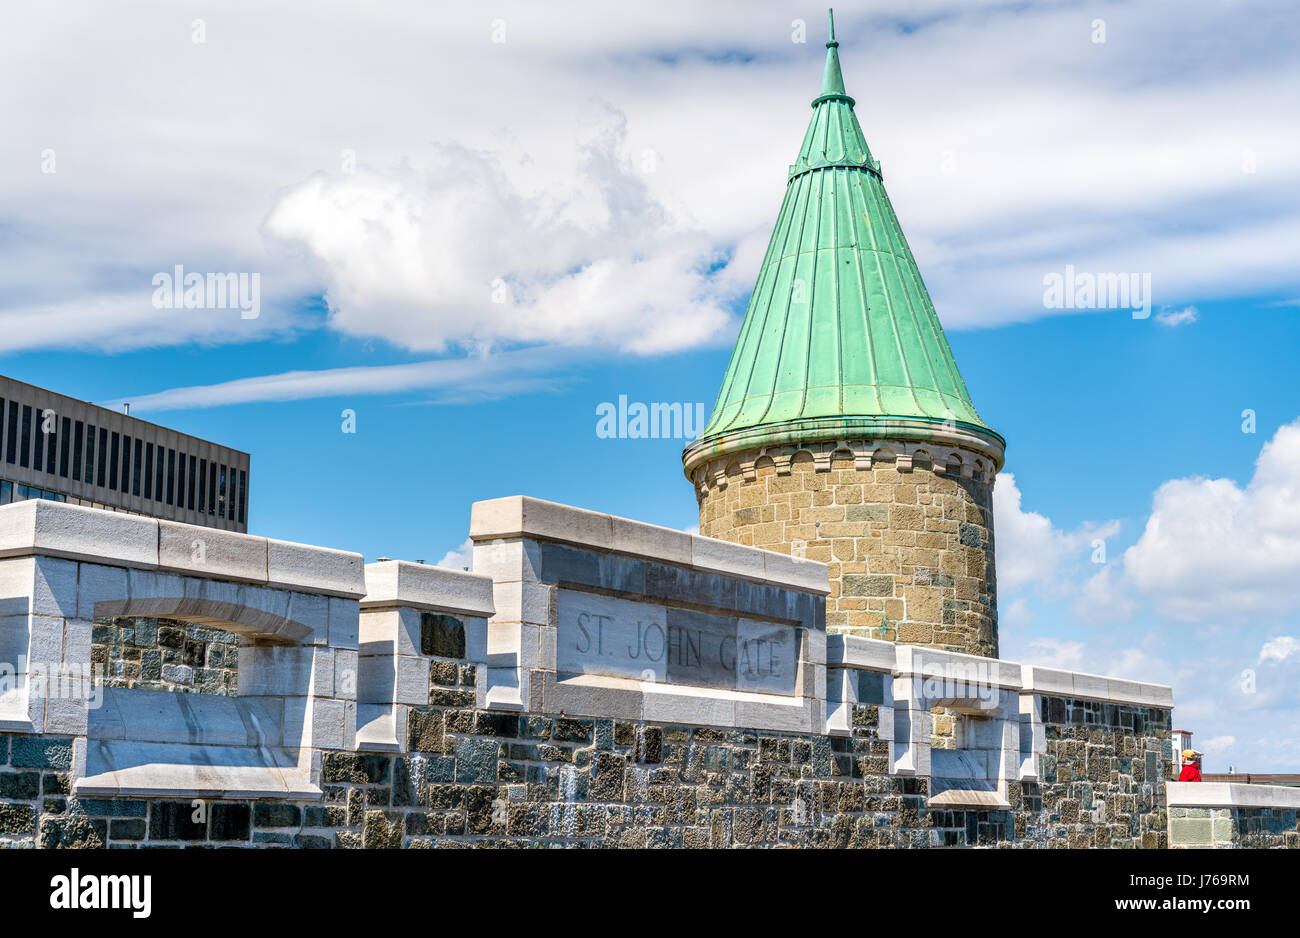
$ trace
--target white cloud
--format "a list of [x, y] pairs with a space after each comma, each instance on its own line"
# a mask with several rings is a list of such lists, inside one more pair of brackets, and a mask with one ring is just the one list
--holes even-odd
[[1199, 321], [1199, 314], [1196, 306], [1188, 306], [1179, 311], [1162, 310], [1155, 316], [1157, 323], [1173, 328]]
[[1018, 655], [1018, 660], [1024, 664], [1071, 670], [1084, 670], [1085, 647], [1082, 642], [1039, 637], [1029, 640]]
[[1221, 755], [1230, 751], [1237, 743], [1236, 737], [1232, 735], [1221, 735], [1201, 740], [1197, 748], [1207, 755]]
[[[444, 359], [384, 366], [361, 366], [315, 370], [302, 370], [233, 380], [216, 384], [181, 387], [129, 398], [133, 410], [140, 413], [347, 395], [384, 394], [423, 389], [442, 389], [437, 404], [489, 399], [522, 390], [541, 391], [558, 381], [548, 375], [566, 360], [548, 349], [523, 349], [470, 358]], [[119, 407], [122, 401], [113, 401], [108, 406]]]
[[[8, 235], [0, 264], [0, 310], [24, 315], [17, 328], [0, 328], [0, 350], [108, 343], [112, 348], [258, 339], [319, 324], [286, 311], [328, 289], [333, 328], [425, 350], [451, 342], [592, 342], [648, 353], [725, 338], [719, 304], [751, 288], [821, 74], [820, 17], [810, 18], [807, 43], [791, 43], [789, 17], [757, 16], [739, 0], [701, 6], [682, 0], [592, 12], [581, 4], [503, 5], [508, 42], [492, 44], [489, 18], [479, 10], [408, 2], [348, 7], [230, 1], [207, 15], [207, 43], [195, 44], [168, 4], [144, 0], [124, 8], [83, 10], [71, 32], [57, 7], [33, 6], [7, 27], [1, 64], [0, 227]], [[946, 326], [972, 326], [1042, 317], [1042, 277], [1048, 270], [1151, 271], [1157, 302], [1178, 309], [1192, 300], [1272, 288], [1295, 296], [1294, 243], [1300, 239], [1300, 128], [1279, 116], [1300, 90], [1296, 19], [1268, 2], [1184, 3], [1187, 15], [1170, 19], [1164, 6], [1099, 2], [1091, 14], [1108, 20], [1108, 43], [1095, 46], [1075, 8], [1053, 1], [883, 0], [859, 11], [840, 11], [839, 38], [850, 93]], [[264, 321], [155, 315], [148, 305], [150, 276], [181, 262], [190, 270], [262, 272]], [[486, 304], [490, 281], [500, 275], [518, 289], [511, 313]], [[1186, 50], [1209, 35], [1225, 53], [1185, 68]], [[626, 135], [608, 133], [609, 108], [592, 102], [594, 90], [627, 117]], [[356, 176], [337, 176], [344, 150], [356, 154]], [[42, 150], [57, 151], [57, 173], [41, 173]], [[733, 259], [720, 270], [711, 263], [718, 249]], [[112, 101], [98, 93], [113, 75]]]
[[472, 569], [473, 543], [468, 537], [461, 545], [449, 551], [438, 561], [437, 566], [461, 571]]
[[730, 323], [713, 268], [719, 256], [706, 237], [676, 224], [662, 205], [650, 197], [643, 177], [623, 155], [626, 135], [625, 118], [611, 111], [583, 148], [572, 191], [531, 198], [518, 191], [498, 160], [458, 147], [440, 147], [431, 169], [315, 176], [283, 194], [265, 225], [270, 234], [302, 245], [322, 266], [333, 327], [352, 336], [382, 339], [418, 351], [443, 351], [450, 342], [477, 348], [520, 342], [560, 345], [603, 345], [640, 353], [665, 352], [700, 345], [718, 337]]
[[1094, 541], [1104, 540], [1118, 532], [1120, 522], [1110, 521], [1100, 524], [1086, 523], [1071, 533], [1058, 530], [1045, 515], [1021, 509], [1022, 496], [1013, 473], [1004, 471], [997, 478], [993, 497], [996, 556], [996, 572], [999, 594], [1005, 598], [1027, 588], [1051, 592], [1061, 589], [1065, 569], [1090, 557], [1095, 550]]
[[1300, 651], [1300, 641], [1294, 637], [1283, 635], [1268, 641], [1262, 646], [1259, 656], [1259, 662], [1274, 661], [1283, 662], [1292, 655]]
[[1252, 479], [1243, 488], [1230, 479], [1181, 478], [1164, 483], [1155, 494], [1153, 507], [1142, 536], [1123, 556], [1124, 585], [1136, 595], [1151, 602], [1159, 614], [1176, 620], [1205, 622], [1215, 618], [1237, 621], [1260, 615], [1286, 613], [1300, 608], [1300, 420], [1280, 428], [1260, 452]]

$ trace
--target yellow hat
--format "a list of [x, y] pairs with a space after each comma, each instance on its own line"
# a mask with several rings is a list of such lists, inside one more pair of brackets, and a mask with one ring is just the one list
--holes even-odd
[[1193, 760], [1197, 754], [1195, 750], [1187, 749], [1182, 751], [1182, 758], [1185, 760]]

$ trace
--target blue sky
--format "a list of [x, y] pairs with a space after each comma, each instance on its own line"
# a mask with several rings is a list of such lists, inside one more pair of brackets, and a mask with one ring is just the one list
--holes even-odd
[[[5, 31], [3, 109], [13, 130], [0, 145], [0, 368], [7, 375], [100, 403], [132, 402], [133, 413], [252, 453], [251, 531], [396, 558], [458, 561], [473, 500], [520, 492], [685, 529], [696, 522], [694, 495], [681, 473], [682, 440], [600, 439], [596, 407], [618, 399], [713, 403], [821, 74], [824, 10], [790, 5], [758, 16], [738, 2], [594, 15], [595, 7], [505, 5], [497, 17], [400, 5], [367, 16], [270, 14], [237, 2], [219, 14], [140, 2], [111, 17], [91, 10], [71, 33], [41, 12]], [[849, 4], [836, 11], [846, 83], [978, 409], [1009, 443], [996, 514], [1003, 657], [1175, 684], [1178, 718], [1208, 753], [1208, 769], [1300, 770], [1300, 442], [1297, 360], [1300, 335], [1300, 134], [1281, 102], [1297, 99], [1296, 27], [1262, 2], [1168, 4], [944, 2]], [[1043, 277], [1070, 264], [1081, 270], [1150, 273], [1154, 315], [1044, 309]], [[180, 263], [190, 270], [259, 272], [261, 311], [156, 309], [149, 278]], [[40, 95], [17, 97], [18, 78], [44, 56], [60, 63]], [[357, 433], [342, 433], [343, 410], [355, 411]]]

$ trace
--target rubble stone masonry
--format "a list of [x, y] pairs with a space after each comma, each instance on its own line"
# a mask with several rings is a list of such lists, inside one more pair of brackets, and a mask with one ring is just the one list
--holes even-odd
[[910, 847], [953, 846], [1048, 847], [1165, 847], [1163, 781], [1168, 775], [1169, 710], [1043, 697], [1048, 752], [1039, 781], [1012, 784], [1007, 811], [930, 809], [927, 780], [888, 774], [888, 743], [878, 735], [879, 708], [872, 703], [854, 707], [852, 734], [846, 737], [488, 711], [475, 706], [476, 669], [465, 657], [464, 630], [453, 616], [425, 616], [422, 625], [430, 651], [427, 705], [410, 711], [406, 755], [325, 752], [322, 771], [323, 797], [313, 801], [263, 800], [199, 801], [171, 798], [78, 798], [69, 794], [72, 739], [0, 734], [0, 846], [77, 847], [214, 844], [302, 848], [525, 846], [626, 847]]

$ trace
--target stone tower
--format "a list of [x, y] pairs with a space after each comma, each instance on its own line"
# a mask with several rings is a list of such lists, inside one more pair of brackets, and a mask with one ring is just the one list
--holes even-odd
[[854, 112], [854, 100], [845, 93], [832, 20], [823, 82], [797, 160], [790, 168], [785, 196], [710, 423], [683, 455], [685, 472], [696, 488], [702, 535], [799, 555], [830, 564], [827, 629], [993, 657], [998, 651], [992, 508], [993, 479], [1003, 463], [1005, 440], [983, 423], [970, 398]]

